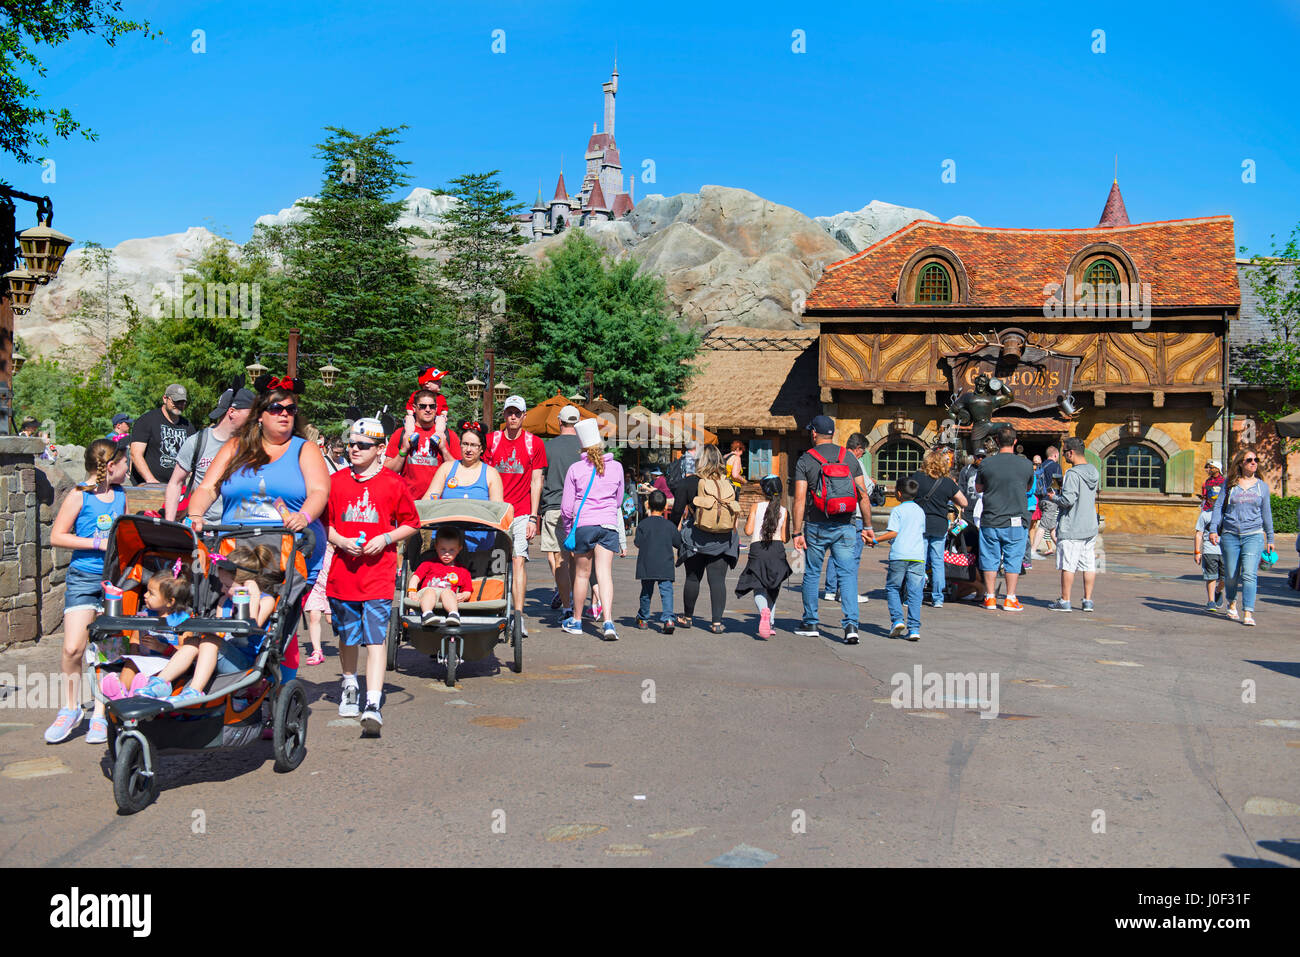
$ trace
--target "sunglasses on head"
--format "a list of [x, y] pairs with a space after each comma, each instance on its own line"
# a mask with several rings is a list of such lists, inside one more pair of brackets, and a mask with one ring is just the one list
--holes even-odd
[[266, 412], [274, 415], [287, 414], [291, 416], [295, 416], [298, 409], [297, 405], [293, 403], [274, 402], [269, 404], [266, 408]]
[[365, 442], [351, 441], [346, 444], [349, 449], [369, 450], [376, 447], [376, 443], [370, 442]]

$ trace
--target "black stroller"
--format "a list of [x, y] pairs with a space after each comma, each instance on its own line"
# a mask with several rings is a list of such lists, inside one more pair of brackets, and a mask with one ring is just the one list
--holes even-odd
[[[204, 695], [177, 707], [171, 700], [136, 695], [106, 702], [115, 801], [123, 813], [137, 813], [158, 796], [157, 755], [161, 752], [185, 752], [245, 747], [261, 739], [264, 702], [270, 705], [276, 770], [293, 771], [305, 758], [308, 711], [306, 689], [297, 678], [282, 685], [279, 665], [297, 629], [297, 607], [306, 586], [306, 558], [312, 551], [314, 536], [310, 529], [296, 535], [280, 526], [209, 526], [200, 541], [188, 526], [142, 515], [121, 515], [110, 530], [103, 578], [123, 591], [121, 598], [106, 599], [105, 612], [90, 625], [91, 638], [101, 649], [139, 639], [140, 630], [164, 627], [162, 618], [138, 616], [143, 606], [143, 586], [152, 574], [171, 570], [179, 558], [189, 570], [195, 612], [181, 630], [196, 635], [222, 635], [246, 640], [256, 656], [251, 667], [242, 673], [215, 675]], [[251, 621], [218, 617], [222, 591], [210, 554], [227, 555], [240, 543], [268, 544], [278, 552], [281, 584], [274, 594], [277, 604], [263, 629]], [[99, 681], [109, 670], [122, 668], [123, 660], [96, 663], [92, 687], [96, 698], [103, 699]]]

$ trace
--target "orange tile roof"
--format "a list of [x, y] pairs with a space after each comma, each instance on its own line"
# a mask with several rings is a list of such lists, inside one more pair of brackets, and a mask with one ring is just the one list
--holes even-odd
[[[1045, 298], [1044, 285], [1063, 282], [1071, 259], [1087, 245], [1101, 241], [1117, 245], [1132, 258], [1140, 283], [1150, 283], [1152, 307], [1239, 305], [1240, 295], [1236, 276], [1233, 222], [1230, 215], [1119, 226], [1076, 229], [1029, 229], [971, 226], [916, 220], [853, 256], [829, 265], [806, 302], [807, 311], [894, 308], [901, 271], [914, 253], [931, 246], [945, 247], [960, 260], [969, 280], [969, 303], [943, 306], [1042, 308]], [[905, 307], [928, 310], [934, 307], [904, 303]]]

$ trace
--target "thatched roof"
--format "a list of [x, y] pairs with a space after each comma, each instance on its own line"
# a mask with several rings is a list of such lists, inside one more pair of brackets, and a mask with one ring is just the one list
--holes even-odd
[[694, 364], [700, 371], [692, 379], [683, 404], [686, 412], [698, 415], [709, 429], [802, 429], [821, 409], [819, 398], [817, 332], [731, 327], [719, 327], [706, 337]]

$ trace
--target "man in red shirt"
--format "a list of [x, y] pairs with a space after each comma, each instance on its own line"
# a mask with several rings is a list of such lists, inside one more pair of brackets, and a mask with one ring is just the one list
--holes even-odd
[[441, 462], [460, 458], [459, 438], [451, 431], [447, 432], [446, 443], [435, 440], [437, 414], [446, 402], [439, 402], [440, 395], [422, 387], [412, 397], [415, 443], [409, 442], [405, 427], [399, 427], [388, 442], [383, 466], [400, 474], [405, 480], [413, 499], [418, 500], [424, 497]]
[[506, 399], [503, 411], [505, 429], [492, 432], [488, 438], [483, 460], [495, 468], [501, 477], [504, 501], [514, 506], [514, 519], [511, 528], [514, 544], [512, 597], [516, 611], [520, 613], [521, 622], [526, 583], [525, 563], [528, 559], [528, 543], [539, 533], [539, 506], [547, 461], [544, 442], [521, 428], [526, 407], [523, 397], [512, 395]]
[[343, 673], [339, 716], [354, 717], [359, 713], [359, 688], [356, 674], [360, 645], [367, 646], [367, 697], [361, 724], [367, 734], [378, 735], [383, 724], [380, 709], [386, 661], [384, 644], [394, 596], [397, 567], [396, 543], [419, 532], [419, 519], [407, 484], [393, 472], [384, 468], [380, 456], [384, 434], [383, 425], [371, 417], [354, 421], [347, 444], [352, 467], [333, 474], [326, 512], [329, 542], [336, 548], [325, 587], [340, 645], [340, 663]]

